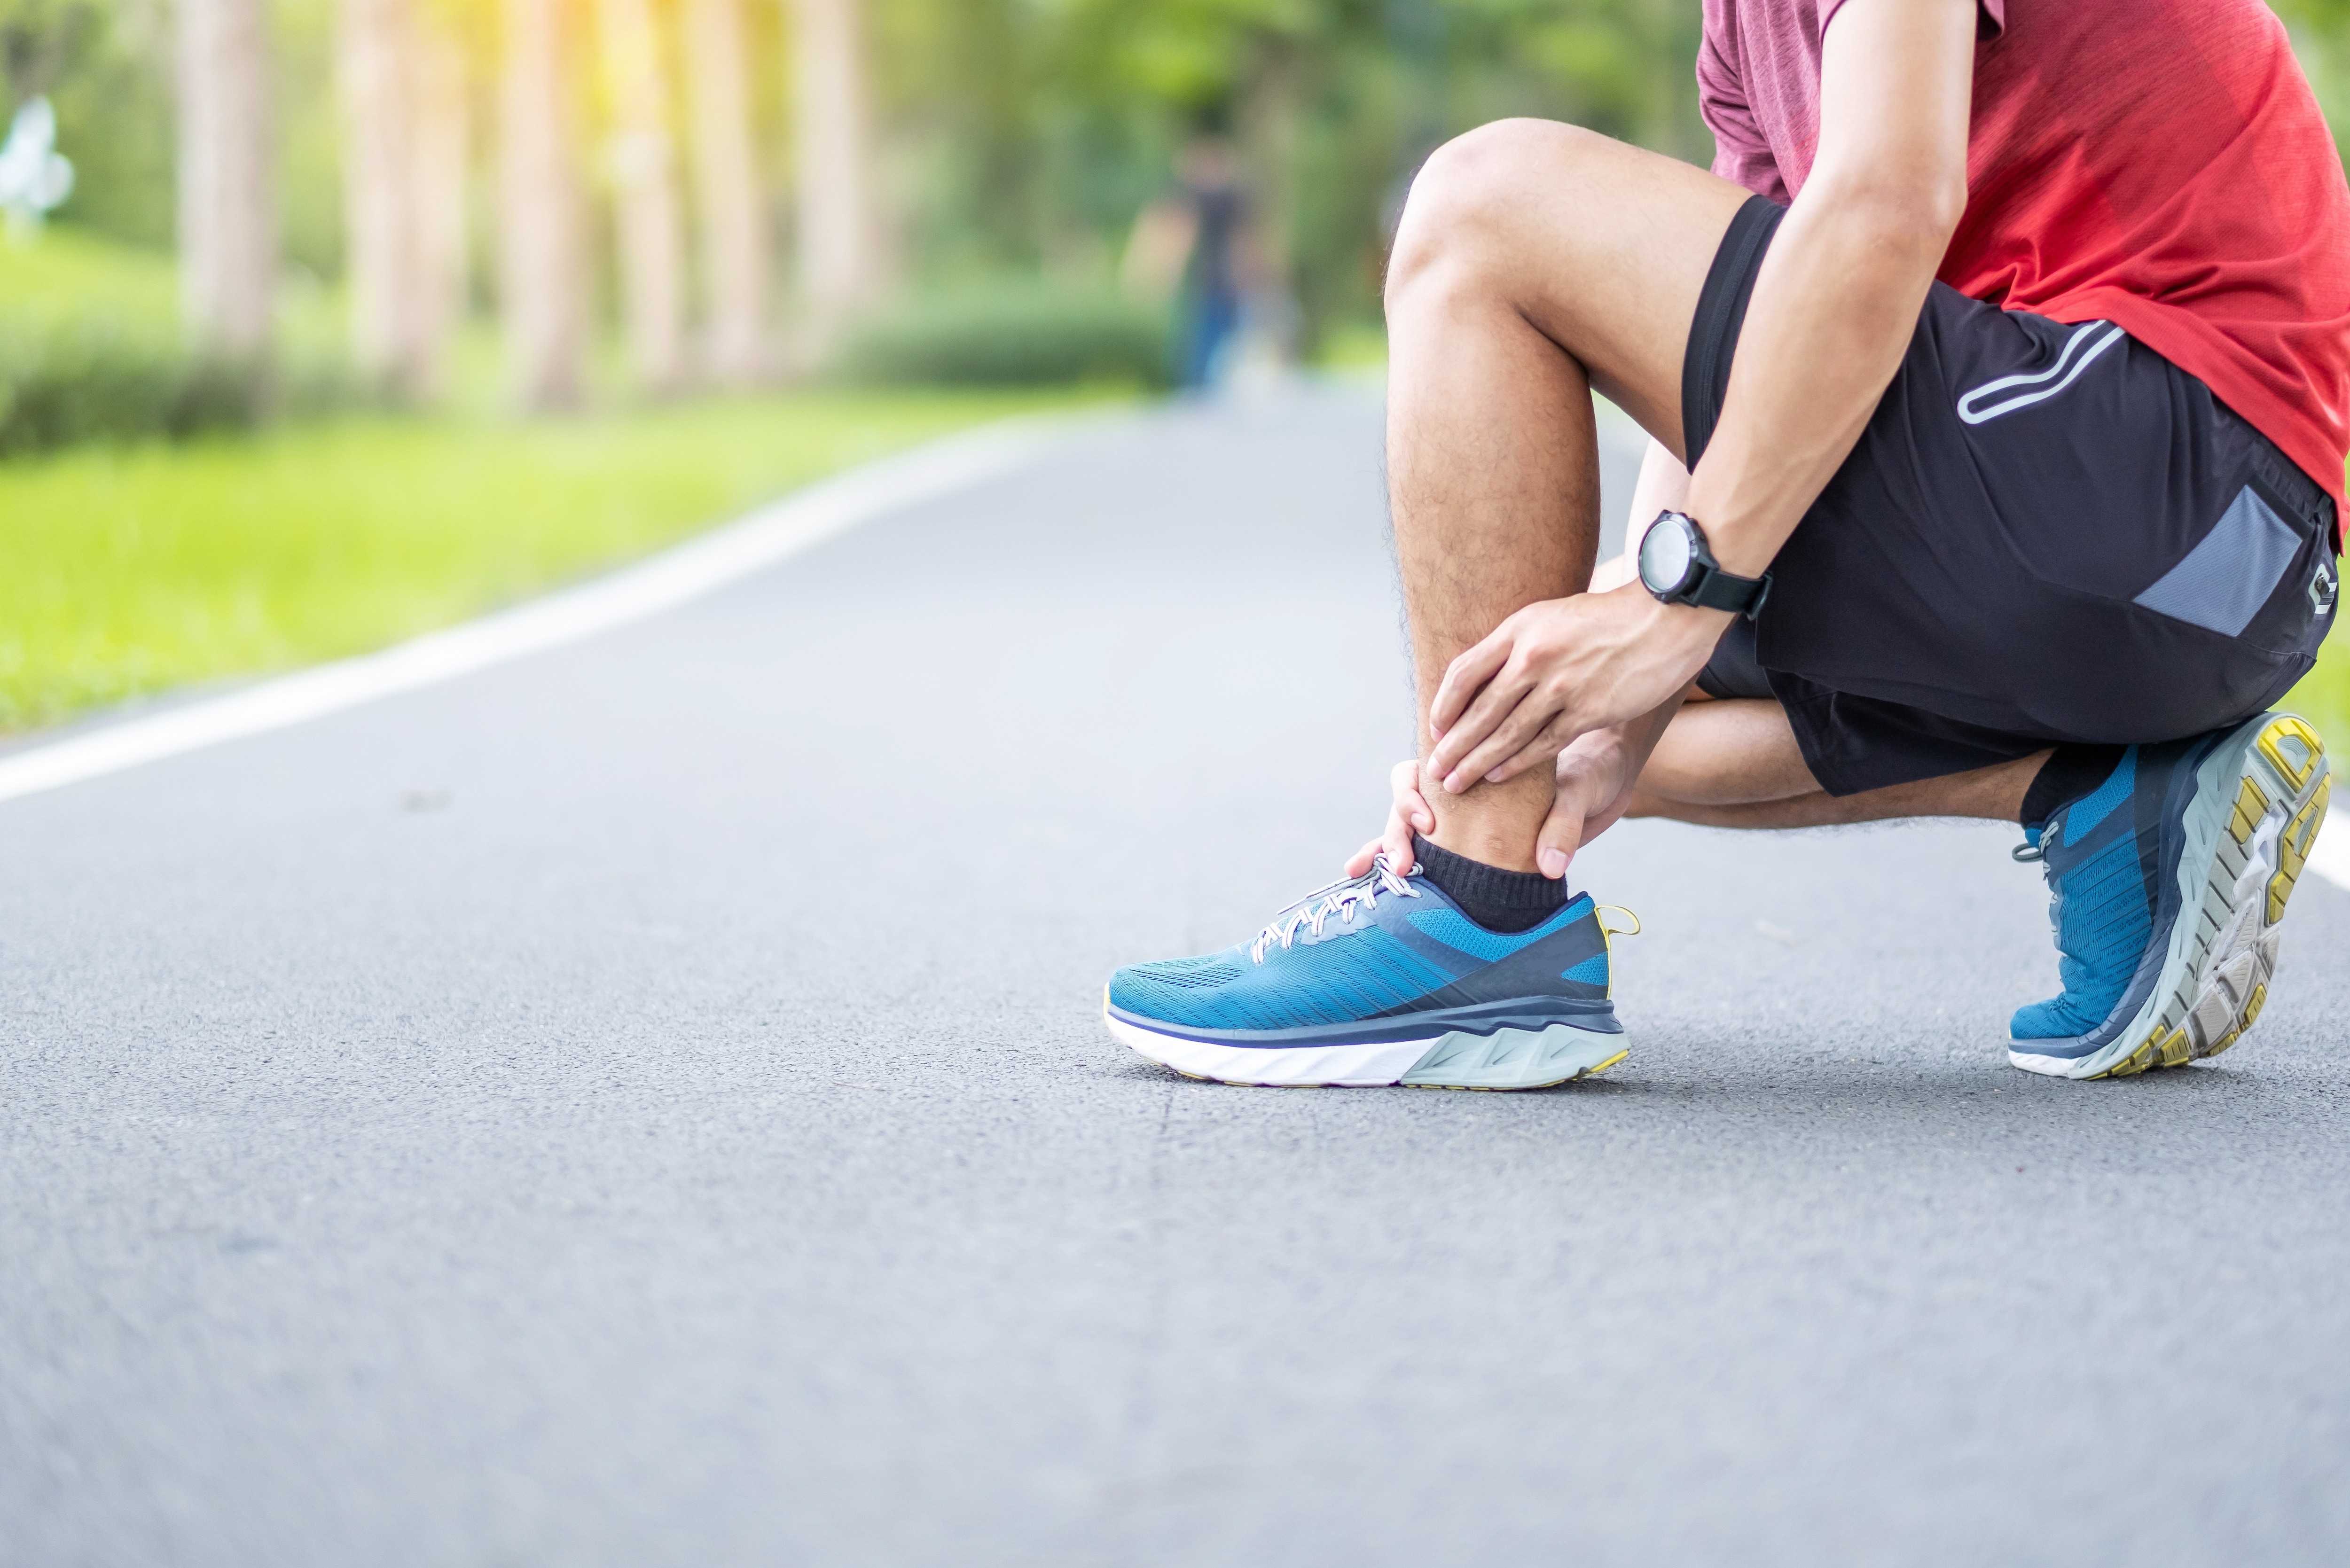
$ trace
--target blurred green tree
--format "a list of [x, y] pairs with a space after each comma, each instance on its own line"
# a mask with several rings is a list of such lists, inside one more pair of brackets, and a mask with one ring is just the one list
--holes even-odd
[[886, 106], [911, 182], [916, 258], [932, 278], [1027, 265], [1100, 274], [1137, 210], [1170, 184], [1173, 151], [1190, 130], [1213, 127], [1238, 140], [1259, 222], [1261, 248], [1297, 296], [1307, 338], [1335, 319], [1374, 313], [1385, 238], [1412, 168], [1441, 140], [1484, 120], [1517, 113], [1569, 119], [1685, 156], [1702, 157], [1711, 145], [1697, 117], [1693, 73], [1699, 15], [1694, 0], [879, 0]]
[[[1136, 213], [1170, 188], [1175, 151], [1199, 127], [1227, 130], [1240, 146], [1265, 242], [1298, 305], [1305, 343], [1335, 323], [1375, 319], [1385, 243], [1413, 169], [1442, 140], [1483, 121], [1520, 113], [1569, 119], [1699, 161], [1709, 152], [1691, 75], [1700, 16], [1698, 0], [860, 0], [873, 129], [870, 203], [884, 210], [866, 280], [898, 267], [919, 292], [980, 290], [1020, 275], [1106, 288]], [[736, 378], [755, 374], [793, 253], [811, 239], [791, 36], [796, 5], [762, 0], [649, 0], [652, 17], [681, 68], [671, 132], [693, 155], [694, 254], [705, 320], [725, 304], [727, 348], [705, 351]], [[0, 113], [36, 90], [51, 96], [78, 180], [59, 220], [149, 246], [169, 245], [174, 234], [173, 26], [192, 0], [0, 0]], [[330, 70], [337, 0], [270, 0], [276, 169], [286, 261], [331, 283], [346, 276], [345, 121]], [[502, 16], [535, 13], [539, 0], [420, 0], [465, 38], [473, 190], [484, 207], [473, 273], [486, 280], [520, 213], [490, 174], [517, 122], [495, 112]], [[2276, 0], [2339, 134], [2350, 126], [2350, 0]], [[706, 111], [700, 84], [738, 36], [741, 108]], [[587, 294], [606, 268], [576, 259], [561, 292]], [[589, 0], [551, 0], [547, 7], [584, 24]], [[577, 48], [567, 70], [584, 77], [590, 61]]]

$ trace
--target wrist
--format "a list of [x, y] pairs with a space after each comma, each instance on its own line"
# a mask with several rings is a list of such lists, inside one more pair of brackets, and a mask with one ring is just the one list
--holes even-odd
[[1655, 518], [1641, 537], [1637, 556], [1640, 584], [1653, 598], [1666, 605], [1724, 611], [1752, 617], [1759, 612], [1770, 589], [1767, 571], [1750, 575], [1731, 569], [1723, 560], [1709, 526], [1691, 514], [1667, 510]]
[[1738, 618], [1736, 612], [1688, 604], [1661, 601], [1648, 595], [1648, 635], [1668, 642], [1702, 642], [1710, 650], [1732, 621]]

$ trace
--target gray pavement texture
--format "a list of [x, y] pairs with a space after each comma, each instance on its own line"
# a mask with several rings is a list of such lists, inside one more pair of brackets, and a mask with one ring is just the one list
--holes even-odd
[[1092, 436], [1017, 476], [869, 526], [694, 607], [620, 633], [316, 723], [0, 807], [0, 1560], [12, 1564], [2321, 1563], [2350, 1555], [2350, 1102], [2342, 1052], [2350, 895], [2305, 880], [2287, 930], [2283, 984], [2254, 1036], [2220, 1063], [2109, 1085], [2050, 1084], [2002, 1065], [2004, 1016], [2052, 985], [2043, 889], [1996, 825], [1760, 837], [1630, 824], [1586, 854], [1575, 877], [1647, 919], [1619, 962], [1633, 1058], [1602, 1080], [1534, 1095], [1253, 1091], [1180, 1081], [1111, 1044], [1096, 1011], [1110, 967], [1239, 940], [1372, 831], [1409, 717], [1371, 400], [1333, 391], [1253, 407], [1175, 410]]

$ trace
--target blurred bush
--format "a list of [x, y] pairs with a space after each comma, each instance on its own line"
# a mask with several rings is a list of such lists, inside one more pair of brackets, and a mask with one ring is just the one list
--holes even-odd
[[125, 329], [101, 320], [47, 326], [0, 322], [0, 456], [52, 449], [82, 441], [183, 435], [255, 423], [267, 402], [267, 381], [261, 367], [201, 362], [172, 337]]
[[88, 441], [128, 441], [249, 426], [271, 411], [311, 411], [343, 407], [359, 400], [359, 390], [334, 346], [340, 337], [336, 305], [326, 299], [290, 299], [284, 346], [273, 366], [204, 361], [188, 350], [178, 317], [176, 272], [172, 255], [53, 225], [31, 236], [0, 239], [0, 457], [52, 449]]
[[865, 384], [1007, 387], [1111, 383], [1161, 388], [1170, 383], [1170, 325], [1166, 311], [1106, 292], [1029, 284], [921, 297], [868, 321], [844, 343], [835, 370], [841, 379]]

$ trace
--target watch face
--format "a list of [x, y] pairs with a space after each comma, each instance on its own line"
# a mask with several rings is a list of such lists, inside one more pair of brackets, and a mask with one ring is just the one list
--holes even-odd
[[1693, 543], [1686, 528], [1674, 518], [1662, 518], [1645, 534], [1638, 554], [1639, 573], [1645, 586], [1654, 593], [1670, 595], [1684, 587], [1693, 563]]

